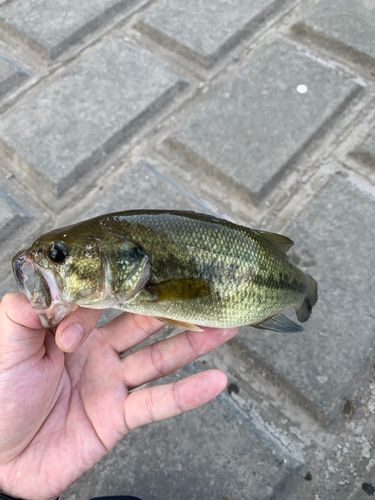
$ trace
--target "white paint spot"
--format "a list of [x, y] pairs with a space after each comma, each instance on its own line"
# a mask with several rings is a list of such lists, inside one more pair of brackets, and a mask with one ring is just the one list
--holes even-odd
[[296, 89], [300, 94], [304, 94], [308, 91], [308, 87], [306, 85], [302, 84], [301, 84], [299, 85], [298, 85]]

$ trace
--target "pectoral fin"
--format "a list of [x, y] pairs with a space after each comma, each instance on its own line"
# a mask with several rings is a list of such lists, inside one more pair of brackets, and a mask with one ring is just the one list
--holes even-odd
[[303, 331], [305, 329], [301, 325], [296, 322], [291, 318], [282, 312], [281, 312], [276, 315], [272, 317], [267, 319], [261, 323], [250, 325], [256, 328], [270, 330], [278, 332], [289, 333], [295, 333]]
[[197, 279], [183, 279], [179, 280], [173, 280], [153, 285], [152, 283], [146, 287], [147, 291], [151, 293], [154, 296], [152, 300], [155, 302], [166, 301], [181, 301], [199, 298], [207, 295], [210, 293], [211, 287], [208, 281]]
[[158, 317], [156, 318], [167, 324], [176, 328], [182, 328], [185, 332], [185, 330], [200, 331], [204, 331], [204, 330], [193, 324], [176, 320], [165, 318]]

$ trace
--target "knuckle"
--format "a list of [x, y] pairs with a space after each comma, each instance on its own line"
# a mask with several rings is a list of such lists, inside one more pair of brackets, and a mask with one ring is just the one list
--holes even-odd
[[154, 367], [158, 374], [162, 377], [166, 375], [167, 373], [164, 358], [158, 342], [151, 345], [151, 359]]
[[193, 332], [189, 331], [186, 331], [186, 334], [187, 340], [192, 351], [195, 357], [198, 358], [202, 355], [197, 348], [195, 341], [195, 337]]
[[151, 334], [152, 333], [156, 330], [155, 319], [151, 317], [140, 315], [133, 313], [133, 320], [137, 329], [141, 331], [143, 331], [147, 334]]
[[146, 394], [145, 402], [148, 414], [151, 422], [156, 422], [157, 420], [155, 416], [154, 410], [154, 406], [152, 389], [151, 387]]
[[183, 413], [185, 410], [182, 403], [181, 398], [180, 392], [179, 390], [179, 386], [178, 382], [175, 382], [172, 387], [173, 400], [176, 408], [177, 414], [179, 413]]

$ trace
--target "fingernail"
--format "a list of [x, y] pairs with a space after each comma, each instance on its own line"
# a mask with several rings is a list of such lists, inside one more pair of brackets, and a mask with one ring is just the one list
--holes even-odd
[[75, 350], [78, 346], [82, 340], [84, 336], [84, 331], [82, 325], [73, 323], [67, 326], [63, 331], [60, 336], [60, 341], [65, 350], [71, 351]]

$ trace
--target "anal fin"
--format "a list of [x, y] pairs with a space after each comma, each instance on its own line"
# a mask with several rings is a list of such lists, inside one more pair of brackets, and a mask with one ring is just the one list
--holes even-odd
[[305, 329], [301, 325], [296, 322], [291, 318], [282, 312], [280, 312], [274, 316], [265, 320], [262, 323], [250, 325], [250, 326], [261, 329], [265, 329], [274, 331], [278, 332], [289, 333], [294, 333], [301, 332]]
[[158, 319], [168, 325], [172, 326], [176, 328], [181, 328], [184, 330], [201, 331], [205, 331], [196, 325], [185, 322], [172, 319], [168, 318], [158, 317], [155, 319]]

